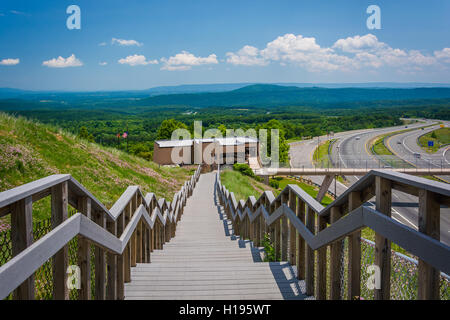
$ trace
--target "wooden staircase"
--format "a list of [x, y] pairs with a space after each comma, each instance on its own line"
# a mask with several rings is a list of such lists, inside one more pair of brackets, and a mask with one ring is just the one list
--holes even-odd
[[192, 196], [187, 201], [183, 216], [177, 227], [176, 236], [164, 245], [164, 250], [155, 250], [151, 256], [151, 263], [138, 263], [131, 271], [131, 282], [125, 284], [125, 299], [131, 299], [305, 299], [304, 282], [296, 279], [296, 268], [292, 268], [288, 262], [262, 262], [262, 249], [254, 247], [250, 240], [242, 240], [234, 234], [231, 222], [226, 217], [215, 194], [215, 173], [208, 173], [201, 176]]

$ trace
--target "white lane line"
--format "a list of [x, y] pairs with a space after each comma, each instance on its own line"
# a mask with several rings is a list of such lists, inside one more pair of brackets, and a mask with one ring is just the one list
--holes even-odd
[[[416, 229], [418, 227], [407, 218], [398, 212], [395, 208], [391, 208], [391, 211], [396, 214], [398, 215], [411, 225], [412, 227]], [[345, 189], [348, 189], [348, 187], [339, 182]], [[375, 203], [374, 203], [370, 201], [367, 203], [371, 203], [374, 207], [376, 207]], [[396, 220], [401, 223], [403, 222], [394, 217], [392, 218]], [[394, 196], [398, 198], [398, 196], [394, 194]], [[358, 177], [357, 180], [359, 180]]]
[[448, 147], [443, 153], [443, 157], [445, 161], [449, 164], [450, 164], [449, 160], [448, 162], [447, 160], [445, 156], [445, 155], [450, 149], [450, 147]]
[[[401, 214], [396, 209], [392, 208], [391, 211], [396, 214], [403, 218], [404, 220], [410, 224], [413, 228], [417, 228], [410, 220]], [[341, 157], [340, 153], [340, 149], [339, 147], [338, 155], [344, 166], [347, 168], [346, 164], [345, 163]], [[352, 136], [345, 139], [341, 140], [338, 146], [340, 147], [340, 144], [344, 141], [348, 139], [354, 137]], [[348, 189], [348, 187], [342, 184], [342, 186], [346, 189]], [[356, 176], [354, 176], [356, 180], [358, 180], [360, 179]], [[394, 216], [394, 219], [400, 222], [402, 222], [401, 221], [397, 219]], [[397, 195], [393, 195], [396, 196], [398, 199], [398, 196]], [[374, 203], [373, 205], [375, 206]], [[371, 203], [370, 201], [369, 203]]]

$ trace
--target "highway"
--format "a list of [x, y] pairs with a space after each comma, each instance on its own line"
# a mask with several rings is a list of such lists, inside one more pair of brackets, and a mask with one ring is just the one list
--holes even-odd
[[[450, 167], [450, 146], [446, 146], [437, 151], [437, 152], [433, 154], [425, 152], [418, 144], [418, 140], [420, 136], [440, 128], [441, 126], [437, 125], [423, 130], [417, 130], [410, 132], [395, 135], [386, 140], [386, 144], [391, 151], [398, 157], [404, 160], [414, 166], [423, 168], [430, 167], [430, 168], [437, 167]], [[450, 176], [440, 176], [438, 177], [450, 183]], [[449, 126], [450, 122], [444, 122], [445, 126]], [[418, 157], [414, 155], [420, 155]]]
[[[332, 145], [331, 153], [333, 162], [338, 166], [355, 168], [376, 167], [382, 167], [384, 164], [376, 159], [370, 152], [367, 145], [374, 137], [384, 134], [397, 131], [406, 130], [405, 126], [399, 126], [386, 128], [341, 132], [331, 137], [338, 140]], [[393, 202], [392, 217], [398, 221], [412, 228], [417, 229], [418, 211], [417, 205], [413, 208], [410, 204], [417, 204], [417, 197], [412, 196], [398, 191], [394, 191], [392, 200]], [[307, 140], [291, 144], [290, 156], [291, 158], [291, 167], [312, 167], [312, 157], [314, 150], [317, 146], [317, 138], [311, 140]], [[450, 208], [441, 208], [441, 241], [450, 246]], [[438, 123], [433, 120], [427, 120], [421, 123], [416, 123], [406, 126], [410, 129], [419, 128], [401, 135], [405, 138], [412, 134], [425, 133], [427, 129], [421, 130], [420, 127], [428, 126]], [[337, 181], [336, 186], [336, 192], [339, 195], [346, 190], [347, 186]], [[354, 176], [346, 176], [348, 181], [347, 185], [351, 185], [359, 178]], [[323, 178], [311, 176], [310, 179], [316, 183], [321, 184]], [[410, 138], [405, 142], [408, 146], [415, 138]], [[334, 193], [335, 185], [333, 182], [329, 189]], [[327, 140], [327, 135], [319, 138], [322, 141]], [[393, 136], [390, 140], [395, 141]], [[399, 145], [396, 141], [394, 145]], [[373, 205], [372, 202], [367, 205]]]

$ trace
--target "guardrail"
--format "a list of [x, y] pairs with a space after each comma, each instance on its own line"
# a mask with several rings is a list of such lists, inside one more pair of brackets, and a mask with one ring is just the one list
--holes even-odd
[[[13, 299], [35, 299], [35, 285], [34, 274], [41, 266], [51, 260], [52, 268], [52, 292], [50, 296], [54, 299], [69, 299], [68, 276], [68, 243], [76, 237], [78, 241], [77, 258], [80, 271], [80, 289], [78, 293], [78, 299], [92, 299], [91, 280], [91, 253], [94, 264], [94, 273], [95, 299], [124, 299], [124, 283], [130, 281], [131, 267], [141, 262], [150, 262], [150, 253], [156, 249], [162, 249], [164, 244], [174, 237], [177, 223], [181, 217], [186, 200], [192, 193], [200, 174], [200, 165], [193, 175], [174, 196], [173, 201], [169, 202], [164, 199], [157, 199], [153, 193], [149, 193], [144, 197], [138, 186], [129, 186], [110, 210], [109, 210], [78, 182], [68, 174], [50, 176], [0, 193], [0, 217], [11, 213], [11, 237], [13, 258], [0, 267], [0, 299], [7, 298], [13, 291]], [[52, 230], [37, 241], [33, 241], [32, 203], [47, 196], [51, 196], [51, 218]], [[68, 218], [68, 205], [80, 211]], [[91, 252], [91, 245], [95, 245], [95, 250]]]
[[[313, 295], [318, 299], [341, 299], [345, 296], [350, 299], [357, 299], [361, 297], [361, 229], [367, 227], [375, 231], [375, 256], [374, 263], [379, 269], [379, 281], [372, 294], [375, 299], [390, 299], [391, 281], [391, 241], [418, 257], [418, 280], [417, 298], [422, 299], [440, 299], [440, 271], [450, 275], [450, 248], [439, 241], [440, 205], [450, 206], [450, 187], [446, 184], [387, 170], [372, 170], [325, 208], [297, 185], [287, 185], [276, 198], [271, 191], [264, 191], [258, 199], [252, 196], [245, 200], [236, 200], [233, 192], [229, 192], [225, 186], [220, 183], [220, 167], [216, 177], [216, 188], [220, 202], [224, 207], [226, 215], [232, 222], [236, 234], [253, 241], [259, 247], [266, 233], [270, 233], [274, 245], [276, 257], [297, 266], [298, 277], [305, 280], [307, 295]], [[419, 230], [417, 231], [391, 219], [392, 189], [418, 196], [418, 208]], [[342, 283], [341, 271], [344, 258], [342, 238], [347, 240], [347, 275], [346, 284]], [[375, 196], [375, 209], [362, 205]], [[327, 247], [330, 247], [329, 260], [331, 264], [327, 273]], [[345, 285], [347, 289], [346, 295], [340, 291]], [[449, 292], [447, 282], [445, 291]]]

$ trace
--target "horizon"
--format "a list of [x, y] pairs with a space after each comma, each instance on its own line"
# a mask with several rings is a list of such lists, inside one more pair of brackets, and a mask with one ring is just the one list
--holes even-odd
[[250, 1], [231, 0], [225, 3], [201, 0], [191, 5], [178, 0], [163, 2], [129, 0], [125, 3], [117, 1], [76, 1], [80, 11], [80, 29], [69, 29], [72, 13], [69, 9], [72, 2], [60, 1], [56, 4], [48, 0], [37, 3], [20, 0], [3, 2], [0, 6], [0, 28], [8, 30], [0, 35], [0, 87], [34, 91], [90, 92], [107, 91], [138, 91], [167, 86], [243, 83], [302, 83], [313, 84], [378, 83], [382, 82], [405, 83], [450, 83], [450, 21], [446, 15], [450, 8], [450, 2], [442, 0], [420, 2], [379, 0], [376, 4], [380, 9], [380, 29], [371, 29], [367, 26], [369, 1], [351, 1], [342, 6], [339, 1], [322, 3], [263, 0], [256, 6]]
[[[176, 88], [184, 87], [219, 86], [235, 85], [245, 87], [255, 85], [289, 86], [301, 88], [313, 88], [336, 89], [350, 88], [361, 89], [407, 89], [430, 88], [450, 88], [450, 83], [438, 82], [388, 82], [380, 81], [378, 82], [322, 82], [312, 83], [274, 82], [248, 82], [214, 83], [186, 83], [170, 85], [158, 85], [143, 89], [91, 90], [58, 90], [54, 89], [32, 90], [20, 88], [8, 87], [0, 87], [0, 90], [10, 90], [34, 93], [84, 93], [107, 92], [137, 92], [150, 91], [155, 89]], [[217, 92], [237, 90], [235, 89], [225, 89], [217, 91]], [[198, 93], [205, 92], [207, 91], [198, 91]], [[192, 92], [186, 91], [186, 93], [194, 93]], [[386, 86], [381, 86], [383, 84]]]

